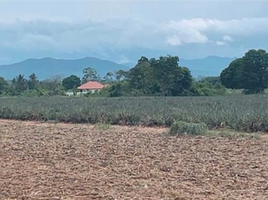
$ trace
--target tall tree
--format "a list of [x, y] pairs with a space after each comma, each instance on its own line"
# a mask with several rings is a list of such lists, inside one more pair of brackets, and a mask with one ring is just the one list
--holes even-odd
[[228, 88], [235, 89], [241, 89], [242, 87], [241, 83], [242, 77], [241, 78], [243, 67], [243, 58], [240, 58], [236, 59], [229, 64], [228, 68], [224, 69], [221, 73], [220, 76], [220, 80], [223, 85]]
[[245, 55], [243, 58], [243, 63], [242, 68], [243, 66], [242, 75], [242, 82], [243, 88], [247, 89], [250, 93], [257, 93], [261, 92], [266, 88], [268, 87], [268, 55], [265, 50], [259, 49], [261, 50], [249, 50]]
[[264, 91], [264, 89], [268, 87], [268, 53], [264, 50], [260, 49], [258, 50], [250, 50], [241, 58], [237, 59], [230, 64], [226, 69], [222, 71], [221, 76], [220, 76], [222, 84], [228, 88], [236, 88], [238, 89], [243, 88], [248, 93], [259, 93]]
[[115, 79], [115, 74], [112, 72], [107, 72], [107, 73], [103, 78], [103, 82], [106, 83], [110, 83], [114, 81]]
[[185, 67], [179, 67], [178, 63], [180, 59], [176, 56], [172, 56], [168, 55], [169, 56], [162, 56], [158, 59], [151, 59], [150, 61], [153, 68], [155, 78], [160, 88], [162, 96], [163, 95], [179, 95], [182, 90], [187, 90], [191, 87], [192, 81], [192, 77], [190, 71]]
[[58, 75], [56, 75], [54, 76], [42, 81], [40, 81], [40, 87], [44, 90], [49, 91], [47, 92], [51, 95], [59, 95], [63, 94], [62, 83], [62, 76]]
[[14, 88], [17, 93], [21, 93], [28, 89], [28, 83], [27, 79], [24, 78], [24, 75], [19, 74], [19, 75], [14, 78], [13, 77], [12, 84]]
[[35, 73], [31, 74], [29, 77], [28, 84], [28, 88], [31, 90], [33, 90], [37, 88], [37, 85], [39, 81], [38, 80], [37, 75], [36, 77]]
[[100, 81], [100, 77], [95, 69], [91, 68], [92, 67], [88, 67], [84, 69], [83, 72], [83, 76], [82, 83], [85, 83], [89, 81]]
[[78, 85], [79, 87], [81, 83], [81, 79], [78, 76], [72, 75], [71, 76], [64, 78], [62, 82], [62, 86], [67, 90], [70, 90], [78, 87]]
[[141, 57], [138, 61], [137, 65], [129, 71], [128, 76], [127, 75], [131, 88], [140, 91], [144, 94], [156, 94], [160, 93], [163, 95], [181, 95], [184, 91], [189, 89], [192, 84], [192, 77], [190, 72], [188, 68], [184, 67], [179, 67], [178, 62], [179, 58], [175, 56], [166, 56], [164, 57], [162, 56], [158, 59], [153, 58], [149, 60], [145, 57]]
[[6, 91], [8, 86], [8, 82], [2, 77], [0, 77], [0, 95], [1, 95]]
[[170, 91], [172, 95], [173, 96], [177, 96], [182, 94], [186, 91], [187, 91], [191, 88], [193, 81], [193, 77], [192, 79], [191, 73], [189, 69], [185, 67], [176, 67], [178, 68], [174, 69], [174, 73], [175, 77], [172, 84], [171, 82], [171, 86]]
[[126, 79], [126, 78], [128, 75], [128, 71], [122, 70], [118, 70], [116, 71], [115, 72], [115, 77], [117, 81], [121, 81], [125, 79]]
[[148, 58], [142, 56], [138, 61], [137, 65], [131, 69], [130, 69], [127, 77], [129, 78], [130, 87], [133, 89], [139, 90], [143, 92], [141, 93], [148, 94], [152, 94], [156, 93], [158, 88], [157, 88], [156, 84], [157, 82], [155, 78], [154, 77], [154, 70]]

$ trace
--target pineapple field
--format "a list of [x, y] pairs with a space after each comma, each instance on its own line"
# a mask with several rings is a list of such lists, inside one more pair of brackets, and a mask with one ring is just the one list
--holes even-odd
[[116, 125], [151, 126], [167, 127], [171, 126], [173, 122], [177, 120], [189, 123], [205, 123], [209, 129], [225, 128], [237, 131], [250, 132], [268, 132], [268, 95], [235, 95], [212, 97], [160, 97], [104, 98], [51, 97], [37, 97], [29, 98], [25, 97], [7, 98], [0, 98], [0, 118], [5, 119], [30, 120], [52, 122], [81, 123], [86, 123], [93, 124], [100, 123]]

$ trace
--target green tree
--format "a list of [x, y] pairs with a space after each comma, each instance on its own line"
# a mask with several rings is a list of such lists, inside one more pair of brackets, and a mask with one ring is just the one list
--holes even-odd
[[191, 74], [189, 69], [185, 67], [177, 67], [174, 71], [175, 78], [174, 79], [172, 84], [171, 82], [171, 86], [170, 90], [172, 95], [175, 96], [184, 95], [184, 93], [190, 89], [192, 85], [193, 81]]
[[179, 58], [176, 56], [162, 56], [158, 59], [153, 58], [149, 60], [149, 59], [143, 56], [139, 59], [137, 64], [134, 68], [130, 69], [127, 75], [127, 79], [129, 82], [129, 84], [135, 94], [156, 95], [160, 94], [163, 95], [171, 95], [175, 96], [182, 95], [185, 91], [190, 89], [193, 81], [191, 74], [188, 68], [184, 67], [180, 67], [178, 64]]
[[38, 88], [38, 91], [42, 92], [42, 94], [53, 95], [60, 95], [64, 94], [64, 92], [62, 86], [62, 76], [58, 75], [54, 76], [42, 81], [40, 81], [40, 88]]
[[133, 89], [141, 91], [144, 94], [151, 94], [155, 93], [158, 88], [158, 93], [159, 91], [159, 86], [157, 89], [156, 82], [156, 81], [154, 77], [153, 70], [154, 70], [150, 62], [147, 57], [142, 56], [138, 61], [137, 65], [131, 69], [130, 69], [128, 74], [127, 76], [129, 80], [130, 86]]
[[115, 74], [112, 72], [107, 72], [107, 73], [103, 78], [102, 82], [107, 83], [111, 83], [115, 81]]
[[200, 80], [200, 82], [204, 83], [207, 82], [213, 85], [220, 83], [221, 83], [220, 78], [219, 76], [214, 76], [216, 77], [212, 76], [207, 76], [209, 77], [205, 77]]
[[85, 83], [89, 81], [100, 81], [100, 77], [95, 69], [91, 68], [92, 67], [88, 67], [84, 69], [83, 72], [83, 76], [82, 83]]
[[178, 63], [180, 59], [176, 56], [171, 56], [169, 55], [164, 57], [162, 55], [158, 60], [154, 59], [151, 59], [150, 62], [153, 68], [154, 76], [155, 80], [156, 80], [158, 85], [160, 88], [161, 94], [165, 96], [168, 95], [173, 95], [175, 96], [180, 95], [183, 90], [188, 90], [191, 86], [193, 80], [190, 72], [188, 68], [184, 67], [179, 67]]
[[264, 91], [264, 89], [268, 87], [268, 55], [265, 50], [251, 50], [247, 52], [243, 58], [242, 72], [241, 76], [242, 78], [241, 82], [244, 89], [245, 89], [250, 93], [259, 93]]
[[116, 71], [115, 72], [115, 77], [117, 81], [121, 81], [127, 78], [128, 74], [128, 71], [122, 70], [118, 70]]
[[16, 94], [20, 94], [28, 89], [28, 83], [27, 79], [24, 78], [24, 75], [19, 74], [19, 75], [12, 79], [12, 84], [14, 88], [14, 90], [18, 93]]
[[131, 90], [129, 86], [129, 82], [125, 80], [124, 81], [118, 82], [113, 84], [108, 87], [101, 90], [100, 93], [101, 96], [112, 97], [129, 96], [131, 92]]
[[189, 90], [193, 93], [190, 95], [197, 96], [207, 96], [220, 95], [224, 95], [226, 91], [226, 88], [222, 85], [219, 83], [213, 84], [207, 81], [206, 82], [200, 81], [196, 81], [196, 83], [195, 81], [191, 90]]
[[62, 82], [62, 86], [66, 89], [64, 90], [70, 90], [78, 87], [78, 85], [79, 87], [81, 83], [81, 79], [78, 76], [72, 75], [71, 76], [64, 78]]
[[34, 73], [29, 76], [28, 85], [29, 90], [33, 90], [37, 88], [38, 82], [39, 82], [37, 76], [36, 77], [35, 73]]
[[0, 95], [1, 95], [6, 92], [6, 91], [8, 88], [8, 82], [2, 77], [0, 77]]
[[236, 59], [229, 64], [228, 68], [224, 69], [221, 73], [220, 76], [220, 80], [223, 85], [228, 88], [235, 89], [241, 89], [242, 87], [241, 79], [243, 67], [243, 58], [240, 58]]
[[229, 67], [222, 71], [221, 76], [220, 76], [222, 84], [228, 88], [245, 89], [245, 93], [260, 93], [264, 91], [264, 89], [268, 87], [268, 53], [264, 50], [260, 49], [258, 50], [248, 50], [243, 57], [236, 60], [230, 63]]
[[115, 84], [109, 87], [108, 92], [111, 94], [108, 96], [113, 97], [118, 97], [122, 96], [122, 87], [121, 83], [116, 83], [118, 84]]

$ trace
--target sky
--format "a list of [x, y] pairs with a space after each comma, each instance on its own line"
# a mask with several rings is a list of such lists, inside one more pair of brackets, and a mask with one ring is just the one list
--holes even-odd
[[39, 58], [48, 57], [72, 59], [90, 56], [114, 61], [119, 63], [134, 62], [144, 55], [150, 58], [168, 54], [187, 59], [203, 58], [214, 55], [222, 57], [237, 57], [241, 56], [250, 49], [268, 49], [268, 1], [264, 0], [256, 1], [228, 1], [212, 0], [208, 1], [190, 0], [157, 1], [153, 0], [145, 1], [133, 0], [119, 1], [113, 0], [105, 1], [101, 0], [97, 1], [42, 1], [38, 0], [32, 1], [9, 1], [0, 0], [0, 64], [8, 64], [30, 58]]

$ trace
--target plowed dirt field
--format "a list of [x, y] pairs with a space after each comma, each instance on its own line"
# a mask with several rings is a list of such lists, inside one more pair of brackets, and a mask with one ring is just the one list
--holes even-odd
[[122, 127], [113, 126], [106, 130], [101, 128], [88, 125], [54, 124], [31, 122], [8, 121], [0, 120], [0, 199], [77, 199], [81, 200], [98, 199], [106, 200], [137, 199], [155, 200], [160, 199], [182, 200], [201, 199], [205, 200], [262, 199], [268, 200], [268, 138], [252, 139], [242, 138], [236, 139], [204, 137], [168, 137], [163, 134], [165, 129]]

